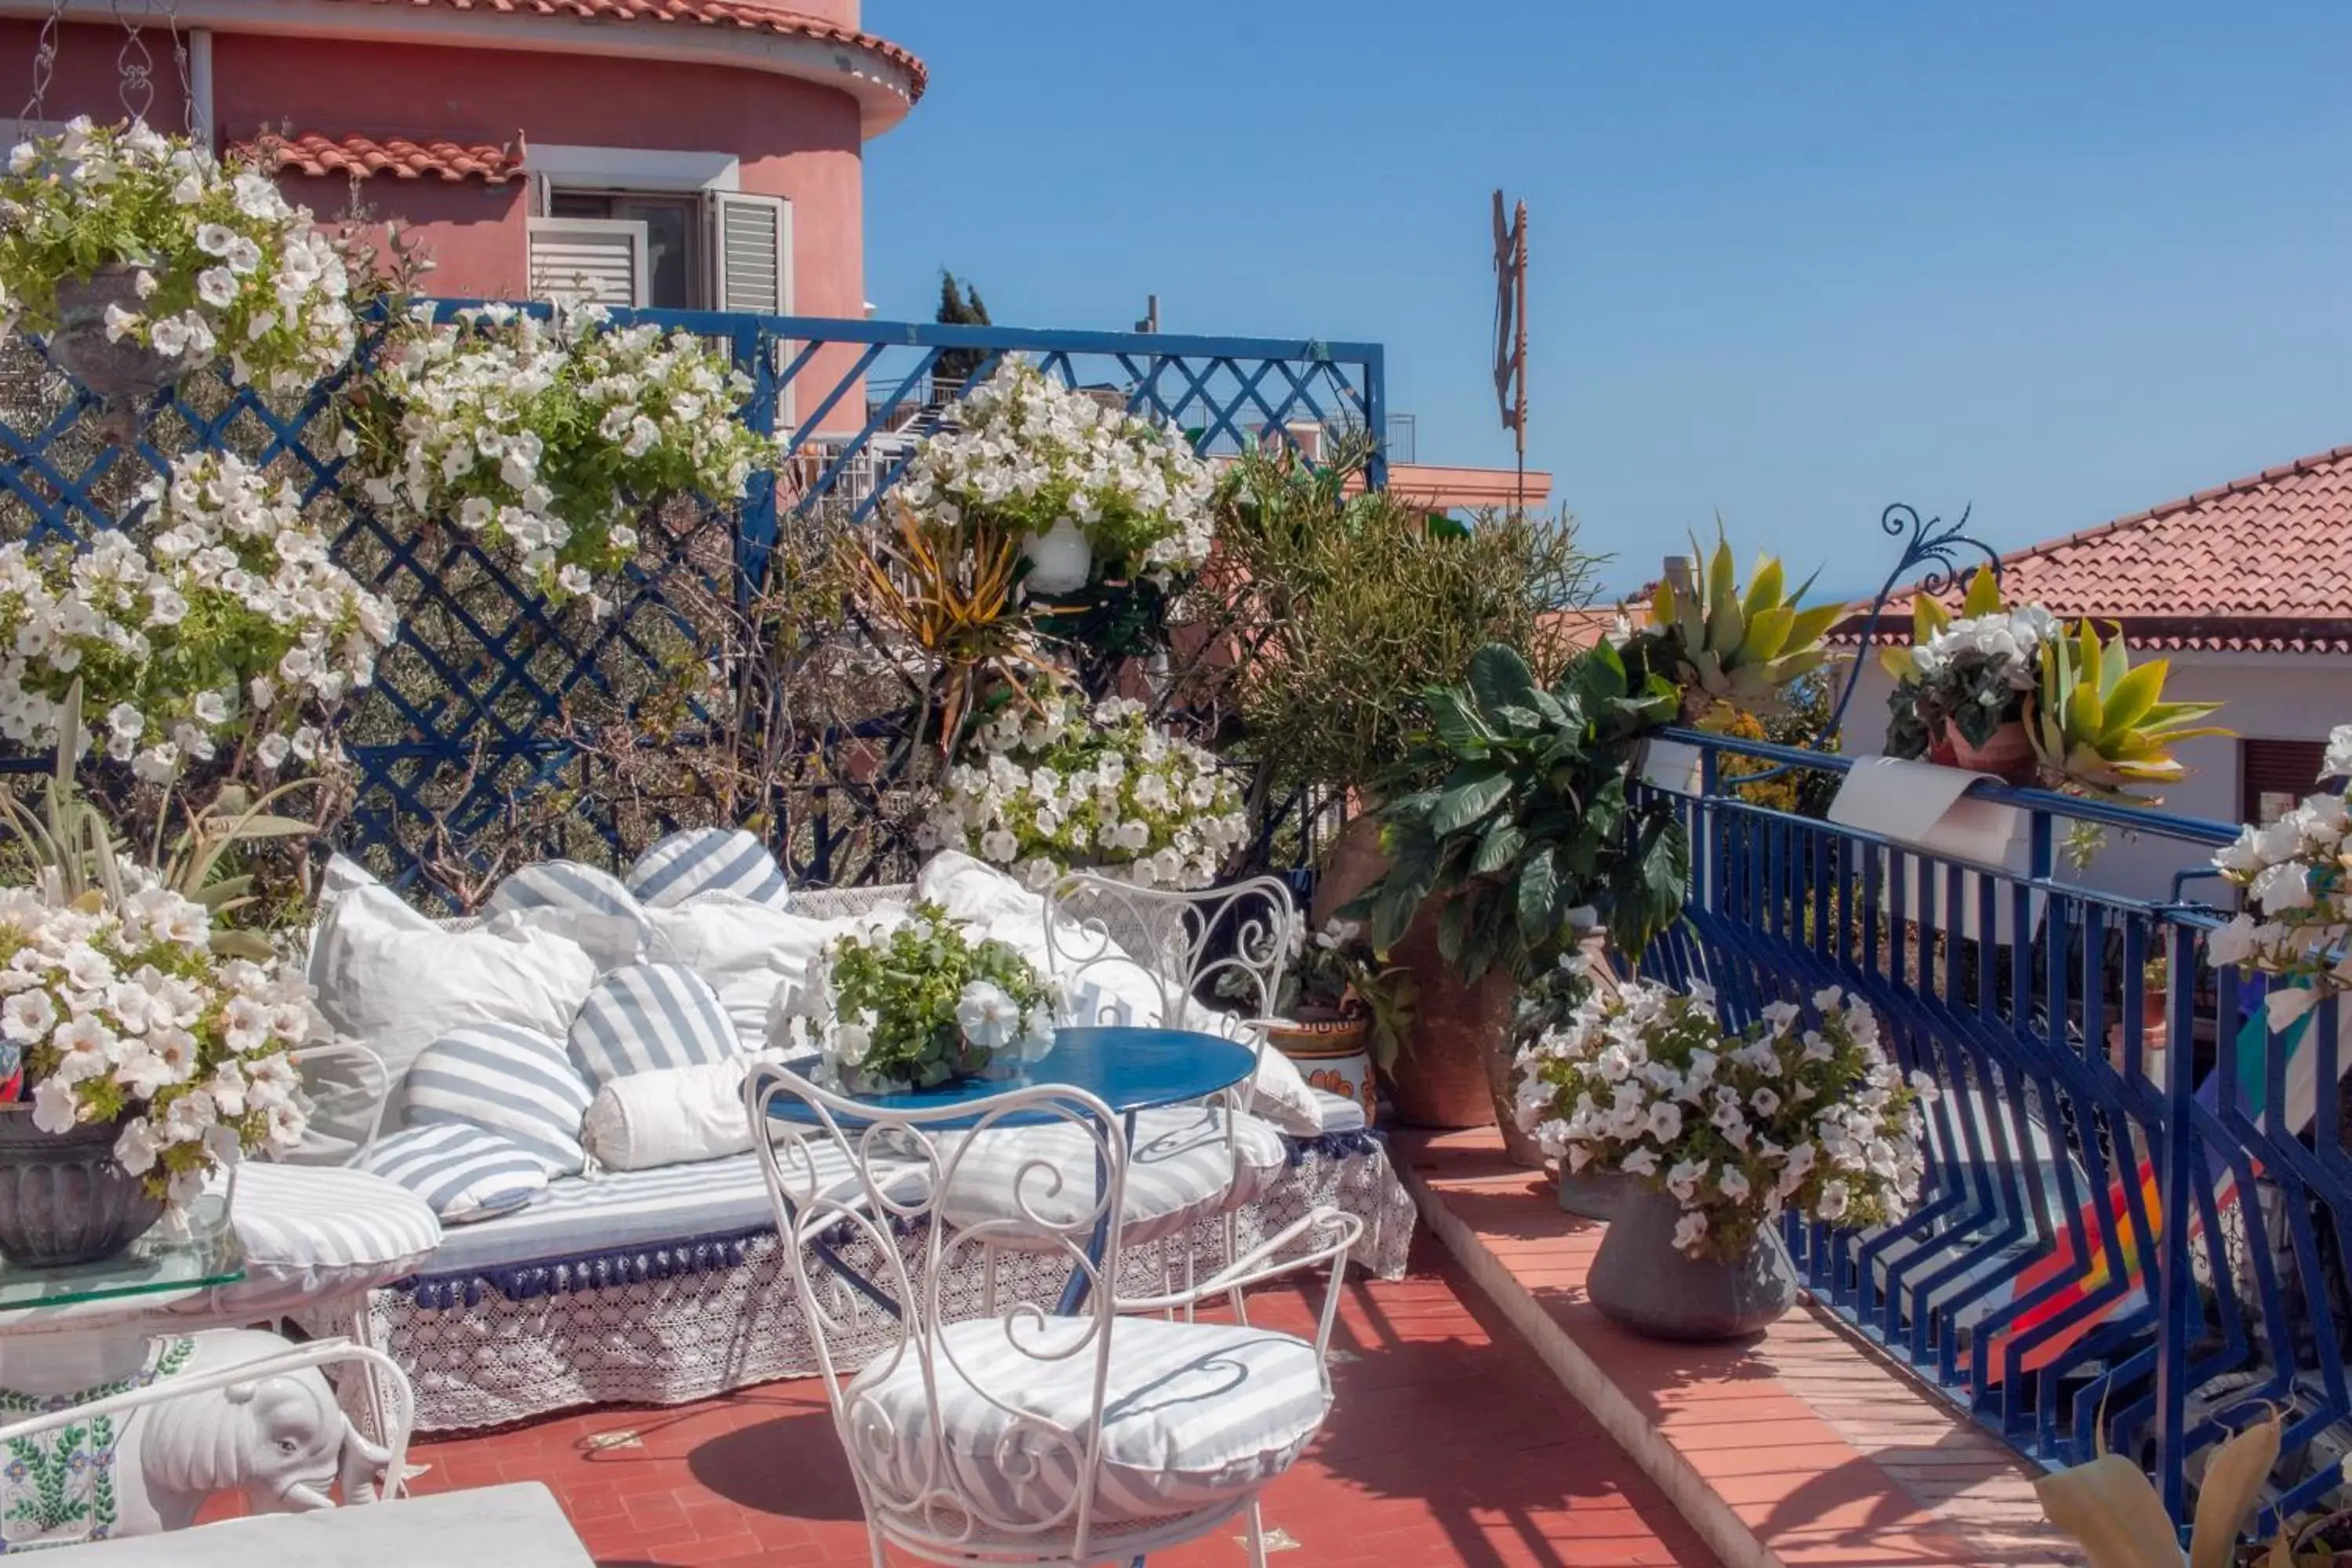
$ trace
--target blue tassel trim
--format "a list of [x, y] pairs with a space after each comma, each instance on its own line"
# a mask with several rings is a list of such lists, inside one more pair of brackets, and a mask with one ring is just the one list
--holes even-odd
[[752, 1241], [774, 1234], [772, 1226], [741, 1231], [509, 1265], [495, 1265], [462, 1273], [416, 1276], [391, 1287], [408, 1295], [422, 1309], [444, 1310], [479, 1305], [488, 1289], [514, 1301], [728, 1270], [741, 1266]]
[[1357, 1129], [1345, 1131], [1323, 1134], [1309, 1138], [1286, 1134], [1284, 1140], [1286, 1146], [1289, 1167], [1296, 1168], [1301, 1164], [1310, 1152], [1339, 1160], [1360, 1157], [1381, 1150], [1385, 1144], [1385, 1135], [1374, 1130]]

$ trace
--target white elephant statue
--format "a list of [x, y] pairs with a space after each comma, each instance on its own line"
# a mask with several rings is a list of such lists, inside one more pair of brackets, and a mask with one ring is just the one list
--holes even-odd
[[[346, 1504], [376, 1500], [384, 1480], [391, 1453], [365, 1439], [349, 1422], [325, 1376], [317, 1368], [303, 1368], [176, 1399], [165, 1399], [142, 1411], [125, 1436], [125, 1468], [139, 1482], [124, 1488], [118, 1534], [137, 1534], [187, 1527], [210, 1494], [241, 1489], [255, 1512], [304, 1511], [335, 1506], [331, 1492], [339, 1481]], [[251, 1330], [221, 1330], [195, 1335], [194, 1353], [179, 1372], [193, 1376], [283, 1353], [289, 1343], [275, 1334]]]

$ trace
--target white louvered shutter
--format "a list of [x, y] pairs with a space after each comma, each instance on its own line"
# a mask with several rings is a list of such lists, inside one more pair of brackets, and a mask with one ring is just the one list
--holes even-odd
[[535, 299], [583, 298], [614, 307], [640, 307], [647, 302], [647, 242], [646, 224], [636, 221], [595, 218], [533, 217], [529, 222], [530, 293]]
[[719, 310], [767, 315], [789, 314], [791, 310], [791, 226], [789, 204], [776, 197], [713, 192], [712, 204], [713, 301]]
[[[787, 315], [793, 312], [791, 204], [778, 197], [715, 191], [709, 199], [712, 300], [718, 310], [763, 315]], [[782, 388], [776, 415], [780, 426], [788, 429], [795, 423], [795, 387]], [[775, 349], [775, 366], [780, 372], [797, 353], [794, 343], [778, 342]]]

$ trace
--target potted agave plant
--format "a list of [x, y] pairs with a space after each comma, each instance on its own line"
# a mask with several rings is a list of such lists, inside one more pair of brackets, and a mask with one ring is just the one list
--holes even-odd
[[2129, 1458], [2105, 1450], [2105, 1420], [2095, 1424], [2099, 1450], [2093, 1460], [2046, 1476], [2034, 1484], [2048, 1521], [2078, 1542], [2092, 1568], [2231, 1568], [2237, 1563], [2262, 1564], [2263, 1568], [2330, 1568], [2343, 1560], [2334, 1543], [2342, 1518], [2331, 1515], [2314, 1521], [2283, 1521], [2279, 1535], [2272, 1543], [2242, 1555], [2238, 1538], [2256, 1514], [2281, 1452], [2284, 1431], [2281, 1415], [2273, 1408], [2216, 1447], [2206, 1463], [2198, 1493], [2189, 1543], [2184, 1552], [2178, 1528], [2148, 1476]]

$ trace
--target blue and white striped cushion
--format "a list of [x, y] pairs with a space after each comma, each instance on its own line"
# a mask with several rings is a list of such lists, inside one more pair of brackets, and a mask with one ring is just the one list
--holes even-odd
[[489, 914], [535, 909], [553, 909], [625, 919], [639, 928], [641, 943], [649, 933], [641, 902], [619, 879], [595, 867], [572, 860], [551, 860], [522, 868], [504, 879], [484, 905]]
[[589, 994], [571, 1028], [568, 1045], [574, 1063], [599, 1087], [612, 1079], [642, 1071], [719, 1062], [741, 1054], [741, 1042], [734, 1025], [713, 988], [692, 971], [672, 964], [647, 963], [626, 966], [605, 975]]
[[1300, 1339], [1260, 1328], [1121, 1316], [1109, 1324], [1110, 1352], [1102, 1404], [1095, 1402], [1096, 1353], [1087, 1337], [1103, 1330], [1093, 1318], [1021, 1319], [969, 1318], [938, 1330], [926, 1352], [879, 1357], [849, 1386], [847, 1428], [859, 1451], [856, 1468], [875, 1479], [880, 1499], [933, 1498], [949, 1487], [1003, 1518], [1045, 1518], [1071, 1507], [1082, 1480], [1076, 1461], [1098, 1429], [1100, 1461], [1090, 1479], [1097, 1523], [1127, 1523], [1211, 1508], [1262, 1489], [1286, 1470], [1319, 1430], [1332, 1400], [1315, 1346]]
[[674, 832], [649, 847], [626, 874], [626, 887], [644, 904], [656, 908], [674, 907], [702, 892], [724, 891], [780, 910], [789, 909], [792, 896], [778, 860], [754, 835], [742, 829], [709, 827]]
[[360, 1169], [398, 1184], [422, 1197], [444, 1224], [462, 1224], [509, 1213], [529, 1205], [548, 1188], [548, 1175], [537, 1156], [503, 1135], [462, 1122], [408, 1129], [376, 1142], [356, 1162]]
[[583, 1121], [595, 1092], [573, 1061], [565, 1041], [513, 1024], [484, 1023], [459, 1027], [440, 1037], [420, 1054], [405, 1079], [405, 1126], [466, 1123], [500, 1132], [534, 1154], [551, 1177], [578, 1173], [583, 1169]]

